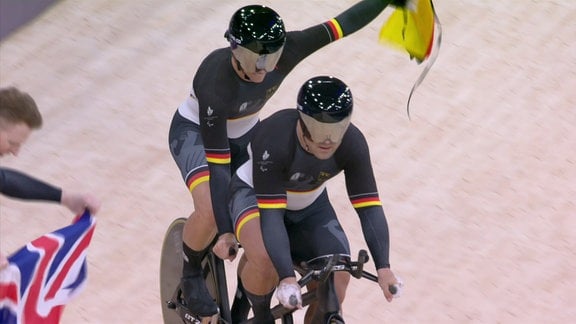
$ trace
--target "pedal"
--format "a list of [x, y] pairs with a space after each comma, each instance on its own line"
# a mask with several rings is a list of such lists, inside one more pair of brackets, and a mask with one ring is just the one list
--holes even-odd
[[172, 309], [176, 309], [177, 305], [172, 301], [167, 301], [166, 304], [167, 308]]

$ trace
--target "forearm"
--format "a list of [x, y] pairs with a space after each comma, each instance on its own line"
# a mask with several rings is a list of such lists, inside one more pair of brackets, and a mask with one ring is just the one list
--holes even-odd
[[392, 1], [388, 0], [364, 0], [357, 3], [334, 18], [339, 24], [343, 33], [343, 37], [351, 34], [359, 30], [368, 24], [378, 16], [388, 5]]
[[292, 264], [292, 259], [290, 251], [290, 244], [288, 234], [284, 224], [283, 217], [277, 210], [271, 213], [261, 209], [261, 217], [260, 217], [262, 236], [266, 250], [281, 280], [285, 278], [294, 276], [294, 272]]
[[377, 269], [390, 267], [389, 256], [389, 231], [386, 219], [382, 207], [378, 206], [373, 206], [375, 207], [362, 208], [359, 213], [363, 233], [367, 244], [375, 263]]
[[230, 168], [228, 164], [209, 164], [210, 174], [210, 186], [212, 207], [219, 234], [229, 233], [233, 233], [232, 221], [229, 215], [228, 204], [228, 191], [231, 178], [230, 173]]
[[27, 200], [34, 200], [51, 201], [59, 203], [61, 202], [62, 194], [62, 190], [59, 188], [37, 179], [15, 170], [3, 168], [0, 168], [0, 192], [7, 196]]

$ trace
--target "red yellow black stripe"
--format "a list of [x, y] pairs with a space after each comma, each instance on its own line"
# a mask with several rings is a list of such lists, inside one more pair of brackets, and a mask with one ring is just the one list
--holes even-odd
[[205, 167], [197, 170], [190, 174], [190, 175], [187, 180], [187, 185], [189, 189], [190, 193], [191, 192], [201, 183], [209, 181], [210, 175], [207, 167]]
[[245, 212], [240, 215], [236, 222], [235, 227], [235, 233], [238, 240], [240, 241], [240, 235], [241, 231], [245, 224], [254, 219], [260, 217], [259, 208], [255, 207], [245, 211]]
[[378, 196], [364, 196], [360, 197], [356, 197], [350, 200], [354, 208], [361, 208], [375, 206], [382, 206], [382, 204]]
[[206, 151], [206, 158], [208, 163], [219, 164], [230, 164], [231, 160], [231, 156], [230, 151], [226, 151], [222, 152], [220, 151], [216, 152], [212, 151]]
[[258, 207], [262, 209], [285, 209], [287, 206], [287, 198], [285, 197], [277, 198], [279, 197], [272, 198], [268, 198], [258, 197], [257, 199], [258, 203]]
[[336, 19], [332, 17], [332, 19], [328, 21], [325, 23], [329, 28], [330, 29], [333, 40], [334, 41], [335, 41], [343, 37], [344, 37], [342, 29], [340, 25]]

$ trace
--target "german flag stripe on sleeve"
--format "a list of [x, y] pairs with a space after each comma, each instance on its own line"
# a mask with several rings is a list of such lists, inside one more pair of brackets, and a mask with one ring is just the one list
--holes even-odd
[[334, 41], [335, 41], [343, 37], [343, 32], [341, 27], [337, 20], [334, 18], [332, 18], [332, 19], [326, 22], [326, 24], [329, 28], [331, 32], [333, 40]]
[[187, 185], [191, 193], [195, 188], [197, 186], [201, 183], [209, 181], [210, 175], [209, 177], [209, 172], [205, 167], [197, 172], [191, 174], [187, 181]]
[[262, 209], [285, 209], [287, 206], [287, 201], [286, 197], [281, 197], [283, 198], [275, 198], [271, 199], [267, 198], [259, 198], [257, 199], [258, 203], [258, 207]]
[[229, 151], [227, 151], [223, 153], [221, 152], [206, 152], [206, 158], [208, 163], [219, 164], [230, 164], [231, 160], [231, 155]]
[[259, 211], [256, 207], [246, 211], [242, 214], [239, 217], [236, 223], [235, 230], [236, 237], [240, 240], [240, 234], [243, 227], [246, 224], [250, 221], [256, 218], [260, 217]]
[[368, 197], [360, 197], [352, 199], [351, 198], [351, 202], [354, 208], [361, 208], [375, 206], [382, 206], [382, 204], [378, 196], [370, 196]]

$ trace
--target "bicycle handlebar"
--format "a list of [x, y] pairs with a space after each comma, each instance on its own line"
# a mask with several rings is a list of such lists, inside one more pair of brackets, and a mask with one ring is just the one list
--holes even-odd
[[[302, 262], [301, 267], [299, 270], [304, 273], [298, 283], [302, 288], [312, 280], [323, 281], [333, 272], [340, 271], [347, 271], [354, 277], [358, 279], [363, 278], [370, 280], [374, 282], [378, 282], [378, 277], [371, 273], [363, 270], [363, 265], [369, 261], [369, 257], [367, 251], [363, 249], [359, 251], [357, 261], [351, 261], [349, 256], [336, 254], [319, 257], [307, 262]], [[390, 293], [394, 295], [398, 294], [403, 284], [399, 283], [388, 287]]]
[[[302, 276], [297, 283], [302, 287], [314, 280], [326, 279], [332, 272], [339, 271], [346, 271], [357, 278], [364, 278], [378, 283], [378, 276], [368, 272], [363, 269], [364, 264], [369, 261], [368, 253], [364, 250], [360, 250], [357, 261], [351, 261], [350, 256], [336, 254], [319, 257], [302, 263], [295, 268]], [[280, 304], [271, 309], [274, 318], [280, 318], [286, 314], [290, 313], [295, 310], [286, 308]], [[308, 305], [317, 298], [316, 293], [308, 291], [302, 295], [302, 306]], [[393, 295], [398, 293], [401, 286], [390, 285], [389, 290]], [[296, 295], [290, 298], [290, 302], [293, 306], [297, 305]]]

